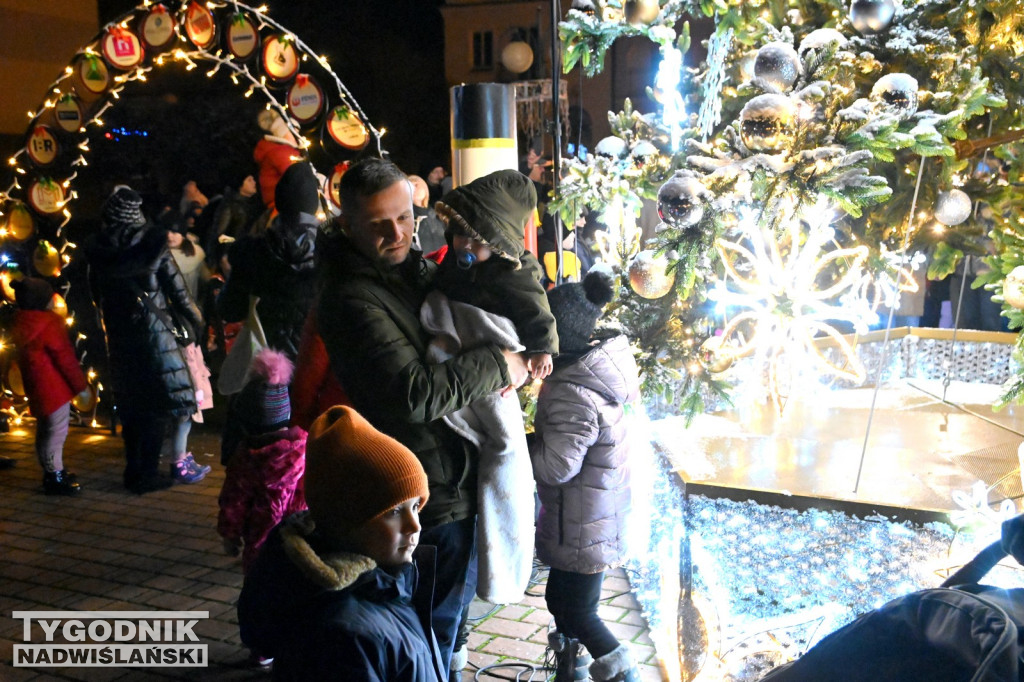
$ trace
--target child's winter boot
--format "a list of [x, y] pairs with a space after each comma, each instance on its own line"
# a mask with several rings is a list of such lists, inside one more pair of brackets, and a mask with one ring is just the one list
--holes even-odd
[[73, 496], [81, 493], [81, 487], [75, 478], [73, 474], [69, 474], [65, 469], [53, 472], [48, 472], [44, 473], [43, 482], [44, 494], [49, 495]]
[[589, 672], [594, 682], [640, 682], [640, 673], [632, 653], [625, 645], [621, 645], [611, 652], [595, 659], [589, 667]]
[[577, 639], [567, 637], [555, 630], [548, 632], [549, 648], [554, 655], [555, 661], [555, 672], [554, 682], [576, 682], [588, 679], [588, 667], [591, 663], [591, 659]]

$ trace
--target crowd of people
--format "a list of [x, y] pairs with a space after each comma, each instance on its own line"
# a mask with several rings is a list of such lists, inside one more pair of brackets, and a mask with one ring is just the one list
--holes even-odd
[[[217, 528], [227, 554], [240, 557], [245, 580], [238, 606], [239, 628], [255, 665], [270, 665], [279, 679], [448, 681], [466, 665], [468, 610], [474, 595], [498, 604], [519, 601], [533, 578], [535, 557], [549, 568], [545, 600], [554, 620], [547, 642], [556, 662], [556, 680], [637, 681], [637, 662], [597, 616], [603, 573], [622, 563], [626, 551], [625, 520], [630, 508], [630, 404], [638, 399], [639, 375], [627, 338], [597, 325], [616, 287], [610, 272], [595, 266], [594, 235], [603, 225], [591, 214], [567, 231], [555, 228], [543, 207], [545, 160], [532, 147], [520, 170], [496, 171], [454, 189], [440, 165], [410, 176], [389, 160], [372, 156], [353, 163], [339, 180], [339, 207], [324, 219], [320, 179], [277, 114], [263, 112], [253, 166], [210, 200], [189, 180], [179, 199], [151, 207], [128, 185], [116, 185], [103, 205], [100, 228], [85, 245], [91, 295], [106, 341], [110, 387], [125, 446], [124, 488], [137, 495], [203, 480], [211, 471], [188, 451], [189, 430], [216, 398], [227, 402], [221, 437], [221, 463], [225, 468]], [[36, 451], [47, 495], [78, 495], [84, 487], [63, 463], [73, 399], [88, 387], [46, 278], [28, 277], [12, 283], [17, 310], [10, 330], [36, 430]], [[532, 432], [527, 434], [516, 390], [529, 381], [542, 382]], [[527, 249], [530, 229], [540, 227], [537, 254]], [[920, 311], [900, 309], [893, 319], [916, 321]]]
[[[229, 555], [240, 556], [245, 581], [238, 607], [240, 633], [256, 665], [270, 665], [279, 679], [456, 680], [467, 659], [468, 609], [475, 594], [499, 604], [520, 601], [535, 575], [535, 554], [550, 567], [551, 649], [557, 660], [557, 679], [638, 680], [636, 662], [596, 615], [603, 572], [621, 563], [625, 549], [624, 518], [629, 509], [627, 405], [638, 397], [638, 372], [624, 336], [591, 337], [613, 289], [610, 274], [579, 272], [558, 287], [526, 245], [526, 231], [539, 221], [537, 182], [516, 170], [498, 171], [453, 189], [441, 166], [411, 177], [385, 158], [369, 157], [352, 164], [339, 182], [340, 209], [324, 220], [320, 178], [269, 113], [251, 171], [209, 200], [195, 182], [185, 182], [180, 199], [151, 206], [129, 185], [116, 185], [103, 204], [100, 229], [84, 245], [90, 289], [109, 358], [108, 384], [124, 444], [124, 488], [139, 495], [203, 480], [212, 469], [188, 450], [189, 431], [215, 399], [225, 401], [220, 453], [225, 472], [216, 531]], [[72, 400], [88, 386], [46, 278], [28, 277], [14, 284], [17, 309], [13, 332], [36, 430], [36, 448], [46, 495], [78, 495], [84, 487], [62, 461]], [[528, 439], [516, 390], [531, 380], [542, 381], [535, 429]]]

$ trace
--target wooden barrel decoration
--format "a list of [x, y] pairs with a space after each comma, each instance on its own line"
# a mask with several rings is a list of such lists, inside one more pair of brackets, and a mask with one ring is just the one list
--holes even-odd
[[66, 300], [60, 294], [55, 292], [52, 299], [51, 311], [66, 319], [69, 315], [69, 311]]
[[22, 375], [18, 363], [14, 361], [10, 361], [8, 365], [7, 372], [5, 378], [5, 387], [14, 395], [21, 398], [25, 397], [25, 392]]
[[34, 165], [38, 167], [45, 167], [50, 165], [58, 158], [60, 151], [60, 146], [54, 133], [47, 125], [35, 125], [27, 137], [26, 150], [28, 156]]
[[147, 49], [154, 53], [162, 52], [170, 48], [177, 39], [176, 21], [163, 4], [157, 4], [143, 17], [139, 25], [139, 33]]
[[76, 133], [80, 132], [84, 123], [83, 109], [78, 97], [70, 93], [66, 93], [57, 100], [52, 110], [52, 116], [54, 124], [61, 130], [67, 133]]
[[19, 201], [8, 202], [4, 210], [5, 222], [3, 226], [7, 238], [16, 242], [23, 242], [33, 235], [35, 231], [34, 219], [31, 212], [25, 204]]
[[24, 274], [16, 264], [8, 262], [0, 266], [0, 290], [8, 301], [15, 302], [15, 293], [11, 286], [12, 281], [23, 279]]
[[65, 201], [64, 191], [60, 184], [46, 177], [34, 180], [30, 185], [28, 191], [29, 205], [38, 213], [49, 216], [59, 214], [63, 209]]
[[243, 12], [236, 12], [227, 19], [227, 27], [224, 31], [224, 42], [226, 48], [237, 61], [246, 61], [256, 54], [260, 46], [259, 31], [247, 14]]
[[365, 148], [369, 142], [371, 136], [367, 127], [349, 107], [340, 105], [332, 108], [325, 123], [324, 129], [330, 141], [346, 152], [357, 152]]
[[212, 11], [196, 0], [192, 0], [188, 5], [185, 13], [184, 26], [188, 39], [199, 48], [205, 50], [213, 45], [217, 37], [216, 24]]
[[134, 68], [140, 64], [144, 57], [144, 51], [141, 40], [130, 30], [117, 26], [113, 26], [106, 32], [101, 41], [101, 51], [107, 63], [119, 70], [126, 71]]
[[283, 34], [275, 34], [264, 39], [262, 46], [262, 67], [272, 84], [283, 84], [289, 82], [299, 73], [299, 57], [293, 39]]
[[301, 73], [296, 76], [294, 83], [289, 88], [286, 101], [290, 115], [303, 127], [311, 126], [319, 119], [324, 110], [326, 100], [323, 91], [313, 78]]
[[33, 254], [33, 268], [41, 277], [50, 278], [58, 277], [60, 275], [62, 266], [61, 255], [53, 245], [45, 239], [40, 239]]
[[78, 58], [73, 67], [73, 74], [76, 92], [81, 96], [94, 99], [108, 90], [112, 82], [110, 71], [103, 59], [98, 54], [86, 53]]
[[339, 211], [341, 210], [340, 189], [340, 181], [343, 174], [348, 170], [349, 166], [348, 162], [337, 163], [328, 179], [327, 184], [327, 196], [332, 205]]

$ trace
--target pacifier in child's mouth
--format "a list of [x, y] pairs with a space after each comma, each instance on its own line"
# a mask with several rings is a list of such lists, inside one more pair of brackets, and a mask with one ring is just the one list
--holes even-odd
[[460, 251], [457, 255], [457, 264], [460, 269], [469, 269], [477, 262], [477, 256], [470, 251]]

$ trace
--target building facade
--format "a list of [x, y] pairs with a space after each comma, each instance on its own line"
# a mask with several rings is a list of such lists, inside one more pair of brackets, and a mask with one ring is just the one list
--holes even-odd
[[[445, 75], [449, 87], [464, 83], [549, 81], [546, 92], [550, 93], [552, 49], [552, 6], [550, 1], [496, 0], [447, 0], [441, 9], [445, 26]], [[566, 100], [562, 108], [567, 122], [564, 143], [591, 148], [601, 139], [609, 134], [608, 112], [621, 110], [624, 99], [630, 98], [635, 108], [643, 112], [653, 111], [656, 104], [646, 96], [646, 87], [652, 85], [658, 62], [657, 47], [644, 37], [617, 41], [607, 56], [605, 70], [592, 78], [585, 77], [579, 67], [567, 74], [560, 72]], [[527, 42], [533, 51], [533, 61], [529, 68], [521, 72], [514, 71], [501, 59], [508, 45], [515, 42]], [[535, 125], [536, 112], [521, 103], [517, 115], [523, 146], [530, 142]], [[551, 151], [550, 125], [544, 129], [544, 151]], [[549, 120], [552, 116], [550, 103], [539, 115]], [[569, 8], [566, 1], [562, 17]]]
[[29, 124], [27, 113], [37, 110], [48, 88], [63, 72], [71, 57], [97, 33], [99, 24], [96, 0], [0, 0], [0, 90], [3, 94], [4, 107], [0, 107], [0, 142], [5, 152], [12, 152], [24, 143], [23, 138]]

